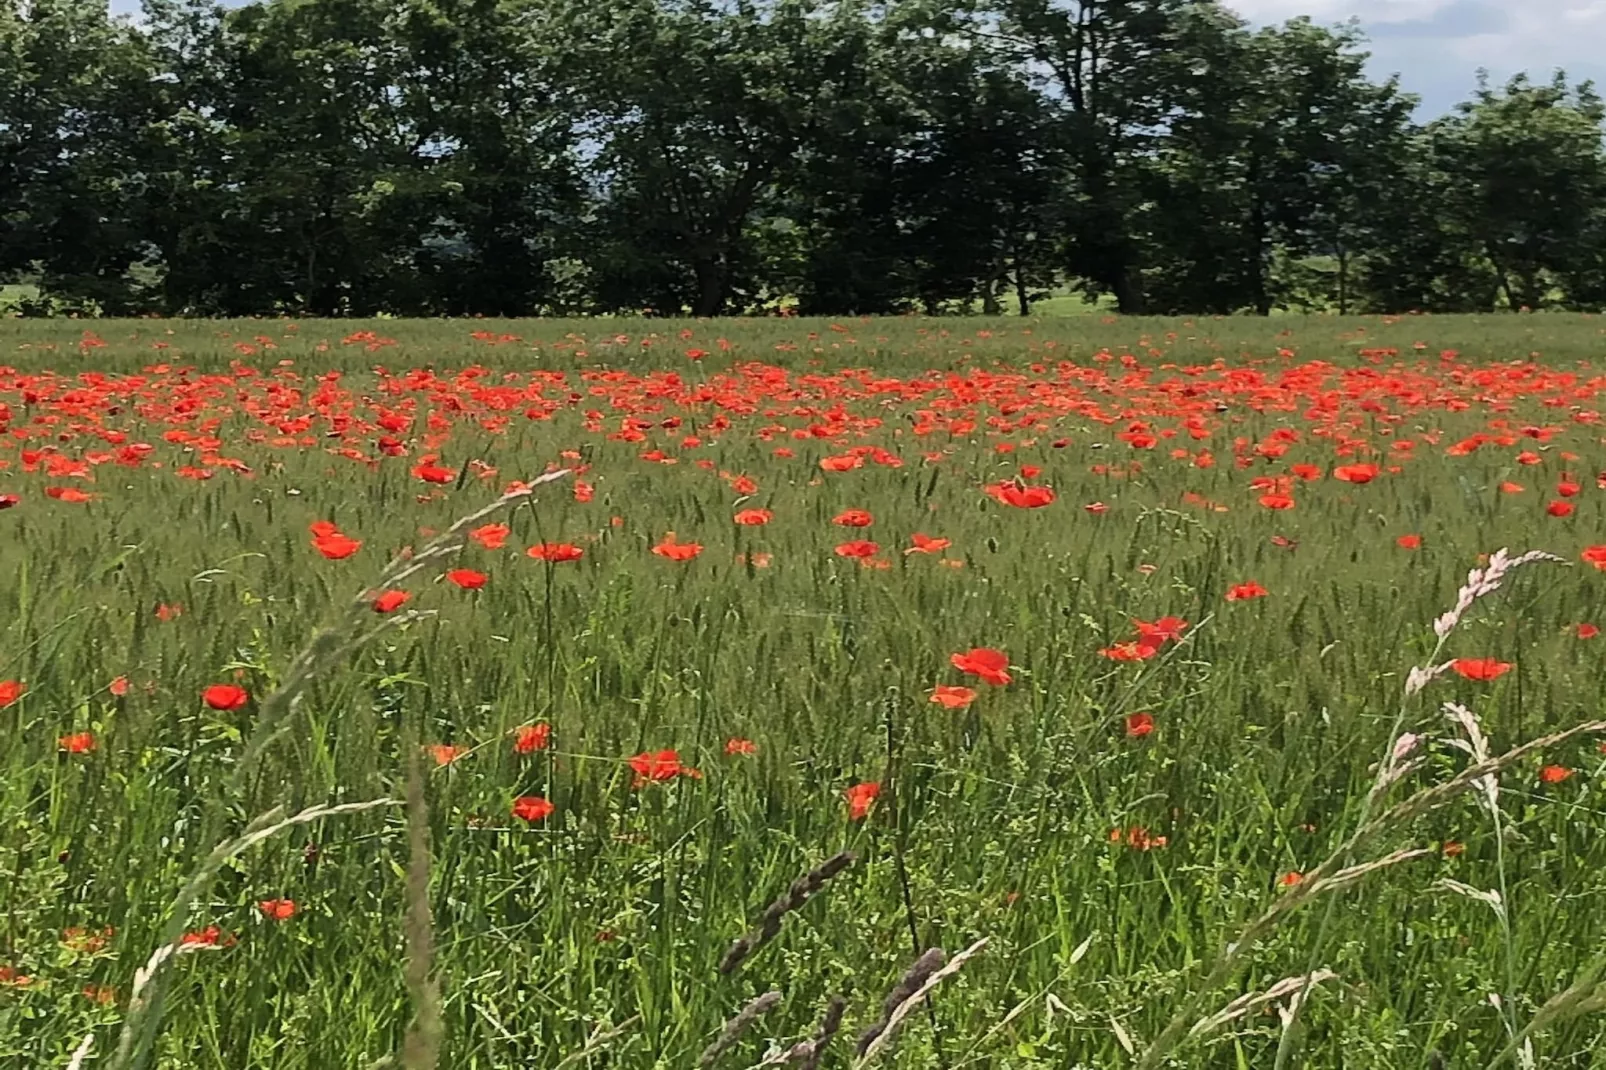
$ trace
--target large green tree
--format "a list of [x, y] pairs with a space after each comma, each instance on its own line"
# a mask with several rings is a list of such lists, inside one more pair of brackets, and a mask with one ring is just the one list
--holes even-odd
[[409, 59], [403, 98], [414, 126], [430, 135], [420, 154], [431, 178], [430, 223], [417, 262], [429, 312], [519, 315], [549, 308], [556, 299], [551, 262], [565, 251], [565, 240], [582, 208], [583, 192], [575, 149], [575, 93], [562, 79], [563, 42], [557, 38], [547, 4], [528, 0], [409, 0], [398, 16], [396, 34]]
[[1360, 34], [1300, 20], [1255, 30], [1213, 0], [263, 0], [229, 9], [212, 0], [147, 0], [140, 21], [111, 19], [102, 0], [0, 0], [0, 277], [35, 279], [53, 301], [124, 312], [493, 314], [650, 309], [707, 314], [759, 310], [786, 298], [823, 314], [1021, 308], [1062, 282], [1127, 311], [1421, 310], [1606, 306], [1606, 109], [1590, 87], [1518, 78], [1421, 127], [1411, 125], [1412, 98], [1367, 76]]
[[[1256, 32], [1223, 20], [1194, 38], [1199, 62], [1190, 75], [1188, 103], [1173, 120], [1157, 154], [1163, 165], [1150, 173], [1155, 209], [1151, 215], [1149, 289], [1156, 307], [1172, 311], [1268, 312], [1274, 307], [1331, 307], [1346, 311], [1355, 303], [1355, 259], [1376, 236], [1374, 217], [1392, 192], [1402, 165], [1414, 99], [1399, 92], [1394, 80], [1373, 84], [1364, 73], [1366, 56], [1353, 29], [1326, 30], [1300, 19]], [[1290, 266], [1318, 257], [1325, 267], [1294, 271]]]
[[1054, 282], [1066, 165], [1065, 147], [1053, 109], [1026, 74], [997, 51], [955, 36], [942, 8], [913, 0], [886, 9], [875, 22], [872, 78], [851, 122], [838, 122], [819, 133], [796, 172], [783, 213], [800, 227], [801, 278], [797, 287], [804, 309], [813, 312], [883, 312], [917, 306], [930, 311], [979, 305], [985, 312], [999, 311], [1002, 293], [1011, 290], [1028, 313], [1034, 293]]
[[61, 296], [92, 301], [109, 311], [127, 310], [139, 301], [140, 280], [132, 269], [149, 261], [154, 250], [135, 207], [144, 193], [145, 171], [153, 133], [164, 118], [161, 87], [153, 83], [150, 57], [144, 39], [128, 23], [110, 18], [104, 0], [35, 0], [0, 4], [0, 238], [0, 272], [37, 269], [44, 287]]
[[581, 105], [581, 128], [597, 143], [591, 173], [596, 199], [590, 244], [599, 297], [605, 307], [649, 307], [711, 315], [764, 300], [764, 273], [751, 228], [813, 145], [860, 114], [872, 83], [871, 28], [858, 5], [817, 0], [742, 1], [729, 5], [703, 0], [567, 0], [560, 23]]
[[409, 97], [411, 61], [394, 32], [401, 7], [383, 0], [292, 0], [250, 5], [227, 13], [215, 56], [217, 97], [197, 101], [197, 110], [216, 125], [197, 163], [209, 170], [204, 212], [178, 235], [184, 284], [173, 288], [173, 298], [232, 314], [267, 309], [326, 315], [361, 314], [414, 304], [418, 253], [443, 189], [429, 154], [436, 131], [420, 121]]
[[1598, 222], [1606, 194], [1606, 157], [1601, 134], [1606, 107], [1588, 82], [1570, 89], [1565, 75], [1558, 71], [1549, 84], [1534, 84], [1520, 74], [1498, 91], [1483, 82], [1472, 100], [1460, 107], [1458, 114], [1434, 123], [1433, 140], [1442, 170], [1457, 177], [1442, 207], [1477, 241], [1493, 269], [1501, 292], [1508, 306], [1538, 308], [1568, 301], [1561, 282], [1591, 270], [1599, 262]]
[[1186, 101], [1188, 73], [1200, 64], [1199, 38], [1211, 38], [1213, 25], [1223, 17], [1216, 5], [1185, 0], [986, 0], [962, 20], [969, 34], [1008, 55], [1019, 68], [1037, 77], [1055, 110], [1069, 158], [1063, 209], [1063, 267], [1087, 282], [1090, 292], [1112, 294], [1122, 312], [1139, 313], [1146, 309], [1142, 220], [1147, 209], [1146, 180], [1170, 119]]
[[1519, 75], [1498, 90], [1482, 80], [1474, 98], [1414, 133], [1392, 195], [1373, 207], [1374, 239], [1367, 257], [1365, 283], [1373, 307], [1386, 310], [1469, 311], [1560, 305], [1593, 308], [1606, 302], [1606, 160], [1602, 144], [1603, 104], [1587, 83], [1572, 89], [1560, 72], [1548, 84], [1536, 84]]

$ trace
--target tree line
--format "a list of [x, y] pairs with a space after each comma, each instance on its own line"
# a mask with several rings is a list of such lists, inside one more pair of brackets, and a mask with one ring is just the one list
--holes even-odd
[[266, 0], [227, 10], [207, 0], [146, 0], [139, 20], [110, 17], [104, 0], [0, 0], [0, 280], [38, 284], [28, 309], [211, 315], [514, 315], [641, 311], [711, 315], [790, 307], [807, 314], [1021, 310], [1061, 287], [1132, 313], [1267, 313], [1274, 309], [1394, 312], [1606, 307], [1606, 110], [1590, 85], [1554, 79], [1479, 86], [1453, 113], [1422, 124], [1395, 80], [1370, 80], [1359, 31], [1298, 20], [1255, 30], [1222, 5], [1194, 0]]

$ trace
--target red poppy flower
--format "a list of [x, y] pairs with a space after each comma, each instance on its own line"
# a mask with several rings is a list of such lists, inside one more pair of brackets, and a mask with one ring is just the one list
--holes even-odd
[[1158, 653], [1163, 641], [1157, 637], [1145, 635], [1136, 640], [1119, 642], [1098, 651], [1100, 655], [1112, 660], [1127, 662], [1143, 661], [1153, 657]]
[[761, 526], [770, 522], [773, 518], [773, 513], [767, 509], [744, 509], [736, 513], [733, 518], [734, 523], [743, 526]]
[[1588, 622], [1580, 623], [1576, 626], [1576, 634], [1578, 639], [1585, 640], [1594, 638], [1600, 634], [1600, 630], [1598, 626]]
[[1397, 545], [1403, 549], [1412, 550], [1416, 550], [1420, 548], [1422, 544], [1422, 536], [1414, 534], [1400, 535], [1396, 540]]
[[550, 743], [551, 725], [545, 722], [522, 726], [515, 730], [513, 749], [517, 754], [528, 754], [538, 750], [545, 750]]
[[1281, 535], [1272, 535], [1269, 540], [1272, 544], [1281, 548], [1292, 550], [1297, 548], [1298, 542]]
[[14, 680], [0, 681], [0, 709], [8, 707], [17, 701], [26, 691], [27, 687], [24, 683]]
[[1514, 666], [1510, 663], [1501, 662], [1492, 658], [1463, 658], [1452, 661], [1452, 670], [1465, 679], [1476, 681], [1492, 681], [1503, 675]]
[[1573, 770], [1565, 766], [1550, 764], [1542, 767], [1539, 771], [1539, 779], [1546, 784], [1555, 784], [1563, 782], [1573, 775]]
[[969, 706], [977, 696], [977, 692], [967, 687], [951, 685], [936, 685], [929, 701], [949, 709], [960, 709]]
[[823, 471], [840, 473], [860, 468], [864, 463], [862, 457], [852, 454], [829, 456], [821, 459], [819, 466]]
[[702, 775], [696, 770], [683, 765], [676, 750], [666, 749], [656, 752], [644, 752], [629, 759], [628, 764], [636, 775], [633, 787], [640, 787], [647, 783], [668, 781], [681, 776], [698, 778]]
[[848, 509], [832, 518], [832, 523], [842, 526], [853, 527], [867, 527], [873, 523], [873, 517], [868, 511], [857, 509]]
[[487, 574], [467, 568], [450, 570], [445, 575], [447, 580], [459, 587], [466, 590], [477, 590], [483, 588], [488, 580]]
[[108, 692], [115, 697], [122, 697], [126, 695], [129, 689], [129, 681], [127, 677], [120, 675], [112, 679], [108, 685]]
[[1108, 511], [1108, 507], [1105, 503], [1096, 501], [1085, 505], [1084, 509], [1091, 514], [1096, 515], [1100, 515]]
[[1591, 564], [1598, 570], [1606, 571], [1606, 545], [1593, 545], [1585, 548], [1581, 553], [1581, 559], [1587, 563]]
[[572, 489], [575, 502], [586, 503], [591, 502], [594, 497], [595, 489], [593, 485], [587, 482], [576, 480]]
[[442, 743], [429, 745], [425, 748], [437, 767], [443, 767], [451, 764], [463, 757], [469, 752], [469, 747]]
[[94, 735], [89, 732], [81, 732], [65, 735], [59, 738], [58, 743], [59, 749], [70, 754], [81, 754], [90, 752], [94, 750], [96, 743]]
[[1575, 496], [1581, 491], [1581, 485], [1575, 482], [1567, 481], [1558, 482], [1557, 489], [1558, 495], [1565, 498], [1570, 498]]
[[1321, 467], [1317, 465], [1308, 463], [1301, 463], [1290, 466], [1290, 472], [1302, 480], [1307, 482], [1321, 479], [1323, 474]]
[[331, 521], [323, 520], [313, 522], [309, 526], [309, 532], [316, 538], [325, 537], [339, 533], [339, 527]]
[[1180, 639], [1189, 622], [1175, 616], [1167, 615], [1153, 622], [1149, 622], [1134, 618], [1133, 622], [1141, 636], [1173, 641]]
[[917, 553], [923, 553], [930, 554], [939, 553], [950, 547], [951, 543], [950, 539], [939, 537], [930, 537], [918, 532], [911, 536], [912, 545], [904, 550], [904, 554]]
[[949, 661], [955, 668], [964, 673], [977, 676], [985, 682], [997, 686], [1008, 685], [1013, 677], [1007, 671], [1009, 663], [1007, 655], [998, 650], [990, 648], [972, 648], [969, 652], [952, 654]]
[[513, 816], [525, 822], [532, 823], [543, 820], [555, 812], [555, 806], [545, 798], [538, 796], [521, 796], [512, 801], [511, 812]]
[[878, 782], [863, 782], [849, 787], [843, 792], [849, 808], [848, 818], [853, 821], [861, 820], [867, 816], [873, 804], [880, 794], [881, 786]]
[[863, 559], [873, 557], [880, 549], [879, 544], [873, 541], [865, 540], [855, 540], [838, 544], [834, 549], [835, 554], [842, 557]]
[[1539, 453], [1531, 451], [1524, 451], [1519, 453], [1516, 459], [1518, 463], [1527, 466], [1537, 465], [1541, 463], [1542, 459]]
[[1126, 736], [1134, 738], [1141, 738], [1153, 733], [1155, 726], [1155, 721], [1151, 714], [1144, 712], [1127, 715], [1125, 719]]
[[494, 523], [481, 526], [472, 530], [468, 533], [469, 537], [481, 545], [484, 549], [493, 550], [502, 548], [511, 530], [506, 524]]
[[724, 751], [727, 756], [751, 755], [756, 754], [758, 747], [752, 740], [736, 737], [732, 737], [725, 742]]
[[165, 623], [181, 615], [183, 611], [181, 606], [177, 605], [159, 604], [154, 611], [157, 619]]
[[430, 461], [425, 461], [413, 467], [412, 474], [422, 481], [434, 484], [444, 484], [452, 481], [458, 474], [455, 470], [441, 466]]
[[672, 561], [681, 562], [688, 561], [698, 556], [704, 550], [700, 543], [681, 543], [676, 541], [674, 532], [667, 532], [662, 541], [651, 548], [651, 552], [656, 555]]
[[1279, 879], [1279, 884], [1284, 887], [1292, 887], [1301, 883], [1304, 879], [1303, 874], [1296, 871], [1292, 871], [1282, 875]]
[[1334, 469], [1332, 474], [1335, 479], [1357, 485], [1362, 485], [1368, 483], [1377, 477], [1381, 470], [1379, 465], [1373, 464], [1353, 464], [1340, 466]]
[[1276, 511], [1286, 511], [1295, 507], [1295, 501], [1291, 496], [1279, 493], [1267, 493], [1258, 498], [1259, 504], [1268, 509]]
[[202, 694], [203, 701], [210, 708], [221, 711], [232, 711], [243, 707], [249, 700], [249, 695], [245, 689], [233, 684], [217, 684], [205, 688]]
[[53, 499], [70, 503], [82, 503], [92, 501], [95, 496], [74, 488], [52, 487], [46, 487], [46, 495]]
[[579, 560], [585, 554], [583, 549], [571, 543], [543, 543], [527, 548], [526, 555], [534, 559], [547, 561], [556, 563]]
[[0, 510], [9, 509], [19, 504], [21, 500], [19, 496], [12, 494], [0, 495]]
[[314, 536], [313, 544], [316, 550], [327, 559], [340, 560], [353, 555], [361, 546], [363, 542], [351, 538], [338, 531], [330, 534]]
[[1125, 829], [1118, 827], [1111, 830], [1109, 837], [1111, 843], [1124, 843], [1132, 849], [1145, 852], [1157, 848], [1164, 848], [1168, 842], [1168, 837], [1151, 834], [1147, 828], [1140, 826], [1132, 826]]
[[1050, 488], [1042, 486], [1022, 486], [1012, 481], [1007, 481], [984, 486], [984, 491], [1000, 503], [1018, 508], [1038, 508], [1051, 504], [1056, 498], [1054, 491]]
[[1514, 494], [1523, 493], [1525, 489], [1521, 484], [1509, 481], [1504, 481], [1499, 485], [1499, 489], [1502, 493], [1509, 494]]
[[265, 918], [274, 921], [285, 921], [294, 916], [298, 908], [294, 900], [288, 899], [270, 899], [259, 902], [259, 909]]
[[1563, 518], [1572, 514], [1576, 507], [1572, 502], [1558, 499], [1549, 503], [1546, 508], [1546, 512], [1552, 517]]
[[391, 613], [410, 600], [410, 593], [402, 590], [387, 590], [378, 594], [371, 602], [371, 608], [375, 613], [384, 614]]
[[1255, 581], [1249, 581], [1244, 583], [1236, 584], [1228, 590], [1225, 597], [1228, 602], [1251, 599], [1268, 596], [1269, 591]]
[[184, 933], [180, 941], [180, 946], [193, 947], [219, 947], [224, 941], [222, 931], [217, 925], [210, 925], [204, 929]]

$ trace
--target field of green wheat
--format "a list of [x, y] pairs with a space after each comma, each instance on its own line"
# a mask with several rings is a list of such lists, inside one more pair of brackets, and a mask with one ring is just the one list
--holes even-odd
[[0, 1065], [194, 1069], [796, 1067], [1584, 1067], [1606, 1065], [1606, 734], [1606, 320], [1545, 315], [1435, 318], [614, 321], [0, 321]]

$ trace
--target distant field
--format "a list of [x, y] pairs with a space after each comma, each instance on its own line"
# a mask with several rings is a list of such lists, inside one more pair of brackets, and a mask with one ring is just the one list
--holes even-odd
[[264, 354], [346, 368], [365, 368], [404, 357], [439, 367], [457, 361], [519, 362], [513, 357], [640, 366], [699, 367], [684, 350], [702, 350], [709, 367], [734, 358], [829, 362], [882, 361], [904, 368], [957, 362], [1037, 360], [1046, 355], [1086, 360], [1102, 349], [1131, 351], [1146, 361], [1176, 362], [1276, 358], [1282, 348], [1308, 359], [1351, 360], [1364, 350], [1395, 350], [1404, 362], [1450, 350], [1463, 359], [1483, 361], [1535, 359], [1547, 362], [1606, 359], [1606, 317], [1569, 314], [1375, 317], [1295, 316], [1271, 317], [1128, 318], [1096, 313], [1079, 316], [845, 319], [759, 318], [710, 321], [636, 318], [556, 320], [42, 320], [0, 319], [0, 346], [16, 359], [50, 365], [56, 354], [75, 354], [117, 367], [148, 362], [154, 354], [178, 355], [209, 369]]
[[[1586, 730], [1508, 758], [1493, 781], [1471, 782], [1473, 762], [1601, 717], [1606, 597], [1606, 319], [1582, 316], [1129, 319], [1094, 315], [1010, 319], [442, 321], [0, 320], [0, 926], [0, 1060], [61, 1067], [86, 1034], [108, 1067], [140, 968], [163, 942], [177, 941], [153, 1051], [162, 1070], [367, 1067], [398, 1049], [412, 1014], [405, 916], [427, 897], [447, 1068], [688, 1068], [754, 996], [780, 996], [711, 1066], [801, 1065], [830, 999], [847, 1001], [820, 1067], [1275, 1067], [1378, 1067], [1482, 1067], [1531, 1040], [1538, 1067], [1606, 1066], [1597, 974], [1606, 963], [1606, 737]], [[854, 1052], [919, 952], [985, 941], [863, 1061]], [[382, 804], [289, 827], [224, 863], [175, 917], [169, 905], [206, 853], [266, 810], [369, 801]], [[728, 974], [720, 959], [796, 878], [844, 849], [856, 855]], [[1469, 574], [1499, 548], [1546, 550], [1439, 626]], [[456, 553], [430, 556], [441, 531], [520, 483], [559, 469], [570, 473], [466, 525]], [[408, 880], [410, 820], [428, 822], [429, 884]], [[295, 656], [323, 625], [319, 669], [303, 689]], [[399, 805], [419, 754], [428, 812]], [[1322, 970], [1285, 1036], [1294, 978]]]

